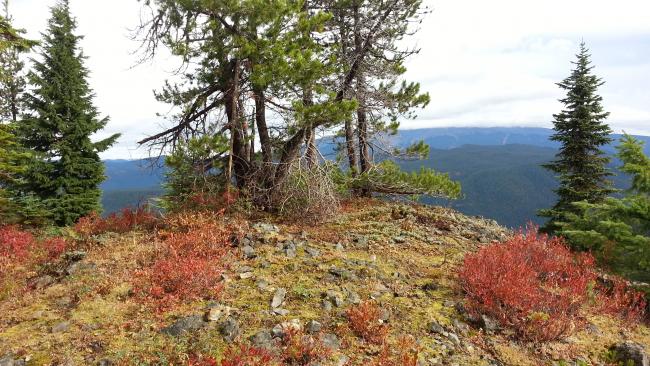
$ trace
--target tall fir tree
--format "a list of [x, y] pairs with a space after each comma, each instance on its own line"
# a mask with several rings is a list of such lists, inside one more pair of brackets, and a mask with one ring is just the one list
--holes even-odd
[[[0, 76], [0, 120], [7, 121], [16, 122], [21, 109], [21, 97], [26, 85], [25, 78], [23, 73], [24, 65], [20, 58], [20, 54], [29, 50], [29, 45], [22, 42], [18, 44], [14, 43], [14, 46], [3, 48], [0, 52], [0, 70], [2, 70]], [[4, 0], [3, 5], [3, 16], [7, 23], [11, 23], [12, 19], [9, 13], [9, 0]]]
[[40, 210], [39, 202], [28, 195], [22, 195], [15, 190], [21, 183], [20, 175], [25, 172], [32, 154], [20, 144], [14, 132], [16, 119], [20, 108], [19, 101], [24, 83], [21, 78], [22, 63], [19, 58], [20, 53], [29, 51], [36, 43], [23, 37], [24, 31], [13, 27], [12, 22], [8, 9], [8, 0], [4, 0], [3, 4], [4, 10], [0, 17], [0, 225], [15, 223], [34, 223], [44, 212]]
[[24, 145], [37, 153], [39, 158], [33, 161], [25, 177], [25, 189], [42, 199], [55, 223], [61, 225], [69, 225], [88, 213], [101, 211], [99, 184], [105, 179], [103, 164], [98, 154], [108, 149], [118, 138], [118, 134], [96, 142], [91, 141], [91, 136], [106, 126], [108, 118], [100, 118], [98, 111], [93, 104], [93, 95], [87, 80], [89, 71], [84, 66], [85, 57], [79, 48], [79, 42], [82, 37], [74, 34], [77, 22], [70, 15], [69, 0], [61, 0], [52, 8], [47, 30], [43, 35], [41, 60], [33, 60], [33, 70], [27, 77], [34, 90], [25, 96], [26, 105], [29, 111], [19, 125], [19, 134]]
[[554, 124], [555, 134], [550, 138], [563, 144], [554, 161], [544, 166], [558, 175], [560, 185], [556, 192], [559, 197], [558, 202], [550, 209], [540, 211], [540, 215], [549, 219], [543, 230], [550, 233], [556, 232], [559, 228], [558, 223], [564, 221], [567, 215], [576, 213], [577, 208], [573, 203], [584, 201], [590, 203], [598, 203], [614, 191], [608, 178], [611, 174], [606, 165], [611, 161], [600, 148], [611, 142], [610, 134], [613, 132], [605, 122], [610, 113], [604, 111], [601, 96], [597, 94], [598, 88], [605, 83], [601, 79], [593, 75], [589, 50], [582, 41], [572, 74], [557, 85], [567, 93], [565, 98], [559, 100], [565, 106], [560, 113], [554, 115]]

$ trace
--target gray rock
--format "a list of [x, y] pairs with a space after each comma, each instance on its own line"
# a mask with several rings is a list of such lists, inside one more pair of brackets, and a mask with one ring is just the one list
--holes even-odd
[[280, 324], [276, 324], [272, 329], [271, 331], [271, 335], [275, 338], [280, 338], [284, 337], [286, 330], [291, 329], [297, 330], [301, 330], [303, 328], [302, 327], [299, 320], [297, 319], [292, 319], [294, 320], [284, 322]]
[[65, 321], [55, 324], [56, 325], [52, 326], [51, 331], [53, 333], [59, 333], [68, 331], [71, 325], [70, 322]]
[[326, 300], [337, 307], [342, 307], [344, 304], [343, 296], [338, 292], [333, 290], [328, 290], [325, 295]]
[[337, 366], [344, 366], [348, 364], [349, 360], [350, 360], [348, 356], [344, 355], [341, 355], [338, 359], [336, 365]]
[[208, 310], [206, 311], [204, 319], [209, 322], [216, 322], [226, 317], [230, 316], [233, 309], [227, 306], [220, 304], [217, 304], [210, 306]]
[[295, 258], [296, 256], [296, 251], [295, 249], [287, 248], [288, 249], [284, 249], [284, 254], [289, 258]]
[[463, 322], [458, 320], [459, 319], [454, 319], [452, 323], [453, 323], [454, 327], [457, 331], [463, 335], [467, 335], [469, 333], [470, 329], [469, 325]]
[[436, 321], [435, 320], [430, 323], [428, 328], [431, 333], [441, 334], [441, 335], [445, 333], [445, 329]]
[[321, 308], [325, 311], [331, 311], [333, 307], [332, 303], [329, 300], [325, 299], [324, 299], [321, 304]]
[[283, 288], [278, 288], [275, 292], [271, 302], [271, 308], [278, 308], [284, 303], [287, 291]]
[[219, 325], [219, 331], [222, 336], [227, 343], [231, 343], [235, 341], [239, 337], [240, 333], [239, 323], [233, 317], [229, 317]]
[[250, 337], [251, 342], [254, 347], [263, 349], [268, 350], [272, 350], [275, 346], [271, 332], [268, 330], [263, 330]]
[[340, 349], [341, 345], [341, 341], [340, 340], [335, 334], [327, 333], [322, 336], [321, 340], [324, 347], [332, 351], [336, 351]]
[[336, 277], [346, 280], [356, 280], [358, 279], [357, 275], [353, 272], [347, 269], [340, 269], [336, 267], [332, 267], [328, 272]]
[[267, 281], [263, 279], [259, 279], [261, 280], [256, 281], [256, 286], [261, 290], [265, 290], [269, 285], [268, 281]]
[[281, 308], [275, 308], [274, 310], [273, 308], [273, 313], [280, 316], [287, 316], [290, 312], [289, 310]]
[[257, 256], [256, 253], [255, 249], [251, 246], [245, 245], [242, 249], [243, 254], [246, 259], [252, 259], [256, 257]]
[[254, 273], [252, 272], [246, 272], [244, 273], [240, 273], [239, 275], [240, 279], [246, 279], [254, 277]]
[[481, 315], [479, 319], [479, 326], [487, 332], [490, 333], [495, 331], [498, 330], [499, 326], [497, 322], [493, 319], [485, 315]]
[[348, 289], [347, 294], [347, 302], [351, 304], [358, 304], [361, 302], [361, 298], [359, 294], [353, 291], [349, 291]]
[[169, 326], [161, 329], [161, 333], [177, 337], [187, 333], [193, 332], [201, 329], [207, 325], [207, 322], [204, 321], [202, 316], [196, 315], [181, 318], [177, 320]]
[[76, 273], [86, 271], [91, 271], [96, 269], [96, 264], [94, 263], [87, 263], [79, 261], [73, 263], [66, 268], [66, 274], [69, 275], [73, 275]]
[[461, 342], [458, 336], [454, 333], [449, 333], [447, 336], [450, 341], [456, 346], [460, 346], [461, 344]]
[[345, 249], [343, 245], [340, 242], [336, 244], [335, 249], [339, 251], [343, 251]]
[[34, 283], [34, 287], [39, 290], [48, 287], [56, 282], [55, 278], [52, 278], [54, 277], [48, 275], [44, 275], [36, 279]]
[[650, 359], [643, 345], [629, 341], [616, 344], [609, 348], [614, 351], [615, 355], [616, 361], [626, 364], [630, 362], [635, 366], [650, 366]]
[[312, 320], [307, 323], [306, 328], [307, 332], [311, 333], [312, 334], [320, 332], [320, 331], [322, 328], [322, 324], [319, 322], [315, 320]]
[[369, 248], [368, 239], [366, 236], [358, 236], [353, 239], [354, 246], [360, 249], [365, 249]]
[[279, 228], [275, 225], [266, 223], [257, 223], [253, 225], [253, 229], [257, 230], [258, 232], [267, 233], [277, 233], [279, 232]]
[[27, 363], [23, 360], [17, 359], [15, 359], [13, 355], [9, 354], [0, 358], [0, 366], [23, 366]]
[[107, 359], [103, 359], [98, 362], [98, 366], [109, 366], [113, 365], [113, 362]]
[[398, 244], [402, 244], [406, 242], [406, 238], [402, 236], [395, 236], [393, 239], [394, 242]]
[[309, 247], [307, 247], [306, 246], [305, 251], [310, 257], [315, 258], [320, 256], [320, 252], [318, 249]]
[[79, 261], [83, 260], [86, 256], [86, 252], [84, 251], [70, 251], [72, 252], [67, 252], [63, 254], [63, 258], [70, 261]]

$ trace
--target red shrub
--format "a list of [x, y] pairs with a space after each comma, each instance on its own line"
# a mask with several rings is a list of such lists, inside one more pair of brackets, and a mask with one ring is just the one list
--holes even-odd
[[104, 218], [95, 213], [91, 213], [90, 215], [80, 218], [74, 228], [77, 233], [83, 237], [88, 237], [101, 234], [106, 232], [123, 233], [131, 231], [137, 228], [146, 229], [154, 229], [160, 220], [147, 206], [140, 206], [134, 209], [125, 208], [119, 213], [113, 213]]
[[346, 311], [350, 327], [354, 333], [371, 343], [378, 344], [383, 344], [388, 334], [388, 326], [382, 323], [380, 319], [381, 315], [381, 309], [373, 301], [367, 301], [350, 308]]
[[584, 322], [581, 311], [590, 305], [594, 305], [589, 310], [604, 314], [619, 316], [629, 322], [638, 322], [644, 318], [646, 305], [643, 293], [631, 289], [624, 280], [614, 277], [603, 284], [595, 285], [598, 276], [593, 257], [588, 254], [574, 254], [567, 248], [562, 238], [552, 238], [538, 234], [536, 227], [530, 226], [526, 234], [520, 233], [505, 243], [486, 246], [477, 253], [467, 255], [459, 274], [462, 287], [466, 294], [466, 309], [474, 316], [484, 314], [496, 319], [503, 325], [514, 328], [520, 337], [533, 341], [551, 340], [564, 336]]
[[397, 345], [391, 348], [388, 344], [385, 344], [378, 356], [375, 357], [370, 364], [370, 366], [417, 366], [420, 349], [412, 336], [405, 336], [399, 338]]
[[8, 259], [12, 259], [20, 262], [26, 260], [33, 248], [35, 240], [33, 235], [28, 232], [22, 231], [16, 226], [8, 226], [0, 228], [0, 256]]
[[630, 288], [626, 281], [619, 278], [613, 278], [598, 286], [598, 294], [596, 298], [597, 310], [601, 313], [617, 316], [625, 320], [630, 323], [639, 322], [643, 320], [645, 316], [646, 305], [645, 293]]
[[227, 266], [223, 258], [232, 249], [231, 238], [233, 228], [212, 222], [186, 232], [175, 232], [166, 234], [163, 244], [150, 265], [138, 273], [135, 288], [141, 299], [154, 302], [159, 309], [163, 310], [185, 301], [217, 297], [222, 289], [221, 276]]
[[223, 272], [223, 265], [214, 259], [171, 257], [158, 260], [147, 270], [142, 275], [139, 290], [144, 297], [155, 301], [161, 310], [183, 301], [213, 298], [217, 296], [222, 289], [220, 282], [220, 276]]
[[56, 237], [46, 239], [41, 243], [41, 247], [44, 251], [47, 259], [52, 260], [57, 258], [65, 252], [67, 244], [64, 238], [57, 237]]
[[222, 360], [221, 361], [220, 366], [280, 366], [280, 364], [273, 354], [266, 350], [245, 345], [241, 345], [239, 346], [235, 346], [227, 349]]
[[473, 315], [485, 314], [498, 320], [501, 324], [514, 328], [521, 338], [538, 341], [556, 339], [566, 334], [584, 321], [579, 312], [588, 300], [588, 288], [595, 282], [594, 260], [592, 256], [585, 254], [576, 255], [569, 250], [561, 238], [550, 238], [537, 232], [537, 228], [530, 226], [527, 233], [519, 233], [505, 243], [486, 246], [476, 253], [467, 255], [459, 274], [463, 290], [466, 294], [466, 308]]
[[283, 330], [283, 335], [281, 343], [282, 350], [280, 356], [283, 365], [292, 366], [306, 366], [325, 359], [330, 356], [331, 352], [328, 348], [324, 346], [322, 340], [317, 337], [305, 334], [302, 330], [292, 327], [288, 327]]

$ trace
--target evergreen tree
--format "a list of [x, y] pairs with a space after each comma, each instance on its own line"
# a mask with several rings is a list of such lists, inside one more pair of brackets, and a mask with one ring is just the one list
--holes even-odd
[[632, 176], [632, 186], [622, 198], [608, 197], [601, 203], [580, 202], [575, 204], [578, 210], [578, 214], [568, 214], [566, 222], [560, 224], [561, 229], [558, 233], [566, 237], [575, 249], [592, 251], [599, 258], [601, 262], [617, 272], [635, 280], [650, 281], [650, 157], [643, 154], [643, 143], [626, 134], [621, 140], [621, 144], [617, 147], [619, 159], [623, 162], [622, 171]]
[[39, 158], [34, 160], [25, 176], [25, 191], [34, 194], [43, 200], [54, 222], [60, 225], [72, 224], [80, 217], [94, 211], [101, 212], [99, 184], [104, 180], [104, 166], [99, 157], [98, 153], [106, 150], [115, 142], [119, 134], [97, 142], [91, 141], [91, 136], [106, 125], [108, 118], [99, 118], [99, 113], [93, 105], [93, 95], [87, 81], [88, 72], [83, 63], [85, 58], [79, 48], [80, 36], [75, 35], [76, 21], [71, 17], [68, 0], [61, 0], [52, 9], [47, 31], [43, 36], [41, 60], [33, 60], [35, 70], [27, 76], [34, 91], [26, 96], [26, 105], [30, 111], [19, 124], [19, 134], [24, 145], [38, 154]]
[[605, 83], [599, 78], [593, 75], [589, 51], [582, 41], [572, 74], [557, 85], [567, 93], [565, 98], [560, 100], [565, 108], [559, 113], [554, 115], [554, 124], [555, 134], [550, 138], [563, 144], [554, 161], [544, 166], [558, 175], [560, 185], [556, 192], [560, 198], [553, 208], [540, 211], [540, 215], [550, 219], [543, 229], [547, 232], [553, 233], [559, 228], [557, 223], [563, 221], [567, 214], [577, 212], [573, 202], [585, 201], [591, 203], [601, 202], [608, 194], [612, 193], [611, 182], [607, 179], [611, 174], [606, 166], [610, 160], [601, 149], [602, 146], [611, 142], [611, 130], [605, 121], [609, 114], [602, 107], [602, 97], [597, 94], [597, 89]]
[[19, 111], [19, 97], [23, 84], [19, 73], [22, 68], [18, 55], [29, 50], [36, 42], [25, 39], [22, 35], [24, 31], [13, 28], [8, 10], [8, 1], [4, 0], [4, 15], [0, 15], [0, 225], [19, 222], [24, 223], [33, 223], [44, 214], [37, 200], [28, 195], [22, 195], [15, 189], [21, 185], [20, 175], [25, 172], [32, 155], [29, 151], [19, 144], [14, 132], [16, 118]]
[[[28, 50], [25, 44], [15, 44], [11, 47], [6, 47], [0, 51], [0, 70], [2, 70], [0, 76], [0, 120], [16, 122], [21, 109], [21, 96], [25, 88], [25, 81], [23, 73], [24, 64], [20, 59], [20, 54]], [[9, 1], [4, 0], [4, 18], [7, 22], [11, 22], [11, 18], [9, 14]]]

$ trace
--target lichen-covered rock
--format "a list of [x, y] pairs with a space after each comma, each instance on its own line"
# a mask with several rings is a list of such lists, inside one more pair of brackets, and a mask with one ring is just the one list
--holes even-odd
[[181, 318], [177, 320], [173, 323], [167, 327], [161, 329], [161, 332], [173, 336], [180, 336], [186, 333], [193, 332], [204, 328], [207, 324], [204, 320], [202, 316], [194, 315]]
[[648, 354], [644, 346], [640, 344], [633, 342], [628, 341], [613, 345], [610, 349], [614, 352], [614, 356], [616, 361], [621, 362], [626, 365], [632, 362], [632, 366], [650, 366], [650, 359]]

